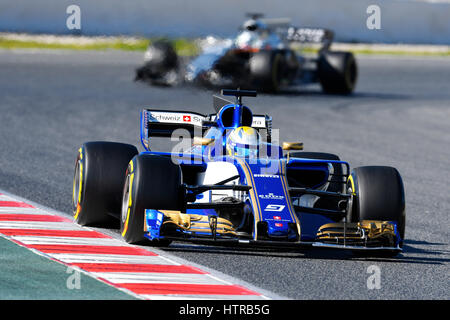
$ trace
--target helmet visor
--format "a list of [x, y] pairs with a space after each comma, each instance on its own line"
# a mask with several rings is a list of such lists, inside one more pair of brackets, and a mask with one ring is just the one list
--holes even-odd
[[246, 158], [256, 158], [258, 155], [258, 146], [250, 145], [235, 143], [232, 147], [232, 155], [239, 157]]

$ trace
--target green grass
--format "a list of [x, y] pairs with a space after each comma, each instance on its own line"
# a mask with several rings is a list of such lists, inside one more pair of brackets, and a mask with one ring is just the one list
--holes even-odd
[[[450, 57], [450, 50], [444, 51], [438, 51], [434, 52], [430, 51], [417, 51], [393, 50], [359, 49], [349, 49], [349, 51], [356, 55], [397, 55], [420, 56], [435, 56]], [[309, 53], [314, 54], [318, 53], [318, 49], [312, 48], [304, 48], [297, 51], [300, 53]]]
[[27, 48], [57, 49], [82, 50], [104, 50], [113, 49], [118, 50], [141, 51], [145, 50], [148, 45], [151, 41], [144, 39], [140, 40], [131, 42], [122, 41], [118, 40], [112, 41], [99, 41], [95, 43], [89, 44], [81, 44], [71, 43], [67, 44], [63, 43], [49, 43], [34, 41], [29, 41], [15, 40], [7, 39], [0, 37], [0, 48], [8, 49]]
[[[192, 56], [198, 54], [199, 50], [194, 41], [184, 38], [166, 39], [168, 38], [159, 38], [147, 39], [143, 38], [130, 41], [125, 39], [103, 40], [99, 40], [95, 42], [87, 44], [67, 43], [48, 43], [39, 41], [10, 39], [0, 36], [0, 48], [7, 49], [56, 49], [79, 50], [113, 50], [136, 51], [144, 51], [150, 43], [159, 40], [165, 40], [172, 43], [177, 53], [182, 56]], [[374, 54], [379, 55], [403, 55], [426, 56], [442, 56], [446, 57], [450, 56], [450, 50], [444, 51], [413, 51], [391, 50], [361, 49], [354, 48], [349, 50], [355, 54], [370, 55]], [[308, 53], [317, 53], [318, 49], [305, 47], [299, 52]]]
[[[131, 41], [123, 40], [100, 40], [96, 42], [87, 44], [67, 43], [49, 43], [37, 41], [24, 40], [14, 40], [5, 38], [0, 36], [0, 48], [7, 49], [56, 49], [79, 50], [113, 50], [136, 51], [145, 51], [149, 44], [153, 41], [159, 40], [162, 38], [156, 39], [139, 39]], [[194, 42], [190, 40], [181, 38], [179, 39], [175, 39], [169, 40], [173, 45], [178, 54], [183, 56], [194, 55], [198, 52], [198, 49]]]
[[441, 56], [446, 57], [450, 56], [450, 50], [445, 51], [441, 52], [441, 51], [436, 52], [424, 51], [411, 51], [391, 50], [393, 51], [387, 50], [350, 50], [355, 54], [367, 54], [388, 55], [403, 55], [424, 56]]

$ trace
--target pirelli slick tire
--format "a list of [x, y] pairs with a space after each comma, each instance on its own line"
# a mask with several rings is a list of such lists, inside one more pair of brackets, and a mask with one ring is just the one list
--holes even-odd
[[367, 166], [355, 168], [352, 172], [348, 180], [348, 191], [353, 193], [353, 201], [349, 220], [352, 222], [357, 222], [363, 220], [371, 220], [392, 221], [396, 221], [398, 231], [401, 238], [400, 247], [402, 246], [405, 233], [405, 222], [406, 218], [405, 211], [405, 198], [403, 182], [398, 170], [392, 167], [380, 166]]
[[318, 67], [317, 69], [319, 81], [325, 93], [334, 94], [350, 94], [353, 92], [356, 85], [357, 77], [357, 66], [355, 58], [351, 52], [342, 52], [326, 51], [321, 53], [318, 60]]
[[[172, 210], [180, 210], [181, 206], [181, 179], [182, 179], [180, 166], [172, 162], [171, 158], [155, 155], [142, 154], [134, 157], [130, 162], [126, 171], [126, 177], [123, 191], [122, 206], [120, 225], [121, 235], [126, 242], [136, 244], [149, 242], [144, 236], [144, 229], [145, 209]], [[150, 244], [156, 246], [164, 246], [170, 244], [170, 241], [164, 240], [154, 240]]]
[[136, 70], [135, 80], [148, 80], [146, 79], [157, 80], [163, 78], [165, 74], [172, 70], [177, 70], [179, 63], [177, 54], [172, 44], [164, 40], [160, 40], [150, 44], [146, 51], [145, 56], [145, 64], [141, 67]]
[[260, 90], [267, 92], [277, 92], [280, 88], [283, 74], [284, 60], [283, 52], [266, 50], [268, 51], [260, 51], [253, 54], [249, 61], [251, 85]]
[[127, 144], [110, 142], [86, 142], [79, 150], [76, 162], [73, 183], [73, 194], [72, 196], [74, 219], [78, 224], [86, 226], [110, 226], [114, 216], [120, 216], [122, 193], [125, 177], [125, 171], [129, 162], [138, 152], [136, 147]]

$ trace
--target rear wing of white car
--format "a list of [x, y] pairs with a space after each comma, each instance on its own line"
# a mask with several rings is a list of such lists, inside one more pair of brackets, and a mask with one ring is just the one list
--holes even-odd
[[254, 21], [259, 21], [263, 27], [271, 32], [277, 33], [284, 39], [290, 42], [311, 43], [315, 43], [322, 44], [322, 47], [328, 49], [334, 38], [334, 32], [328, 29], [309, 27], [296, 27], [291, 24], [291, 19], [287, 17], [275, 18], [263, 18], [264, 14], [258, 13], [247, 13], [246, 15]]
[[307, 43], [322, 44], [322, 50], [327, 50], [331, 45], [334, 38], [334, 32], [328, 29], [317, 28], [301, 27], [297, 27], [289, 26], [285, 31], [285, 37], [287, 41], [301, 43]]

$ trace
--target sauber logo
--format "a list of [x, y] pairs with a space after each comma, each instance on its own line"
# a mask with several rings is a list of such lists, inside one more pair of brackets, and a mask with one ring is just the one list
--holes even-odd
[[184, 115], [183, 117], [183, 121], [186, 122], [191, 122], [191, 116], [187, 115]]
[[263, 178], [280, 178], [280, 176], [278, 175], [262, 174], [254, 174], [254, 177]]
[[272, 193], [270, 193], [266, 195], [260, 195], [258, 196], [262, 199], [275, 199], [280, 200], [284, 199], [284, 196], [280, 195], [276, 195]]
[[281, 205], [269, 204], [269, 206], [268, 204], [264, 210], [265, 211], [282, 212], [285, 207], [285, 205]]

